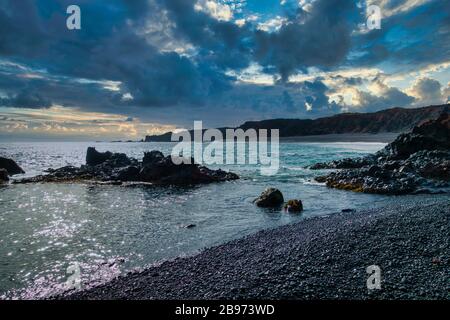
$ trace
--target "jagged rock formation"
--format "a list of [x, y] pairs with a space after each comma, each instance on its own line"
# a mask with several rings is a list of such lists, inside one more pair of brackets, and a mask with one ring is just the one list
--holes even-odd
[[444, 112], [438, 119], [428, 121], [414, 128], [411, 132], [402, 134], [397, 139], [375, 154], [356, 159], [346, 159], [325, 163], [314, 164], [310, 169], [344, 169], [324, 176], [317, 177], [316, 181], [325, 182], [328, 187], [362, 192], [386, 194], [429, 193], [450, 192], [450, 113]]
[[75, 182], [90, 181], [113, 184], [121, 184], [124, 182], [142, 182], [163, 185], [189, 185], [234, 180], [239, 178], [236, 174], [220, 170], [212, 170], [194, 163], [187, 163], [175, 164], [172, 160], [171, 156], [164, 156], [160, 151], [153, 151], [145, 153], [142, 161], [127, 157], [125, 154], [108, 152], [101, 153], [91, 147], [87, 149], [86, 161], [86, 165], [79, 167], [68, 166], [57, 169], [51, 169], [47, 170], [48, 175], [42, 175], [31, 178], [14, 181], [16, 183], [57, 182]]
[[15, 175], [18, 174], [22, 174], [26, 172], [14, 161], [14, 160], [2, 157], [0, 157], [0, 169], [5, 169], [7, 172], [9, 176]]

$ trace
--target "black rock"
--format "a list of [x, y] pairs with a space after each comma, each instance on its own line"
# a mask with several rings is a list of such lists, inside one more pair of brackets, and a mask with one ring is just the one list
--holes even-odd
[[424, 150], [450, 150], [450, 113], [444, 112], [435, 120], [431, 120], [424, 123], [413, 128], [412, 132], [402, 134], [395, 140], [378, 153], [378, 154], [387, 156], [394, 159], [405, 159], [417, 152]]
[[0, 168], [0, 183], [6, 182], [9, 181], [8, 171], [7, 170], [2, 168], [1, 170]]
[[272, 188], [268, 188], [264, 191], [263, 191], [261, 195], [253, 201], [255, 205], [259, 206], [260, 207], [279, 207], [283, 204], [284, 200], [282, 193], [278, 189]]
[[111, 157], [106, 161], [104, 163], [114, 168], [122, 168], [120, 167], [128, 166], [133, 164], [133, 159], [128, 158], [126, 154], [122, 153], [113, 153]]
[[122, 168], [118, 171], [115, 177], [115, 180], [124, 181], [139, 181], [139, 177], [140, 169], [136, 166], [127, 166], [129, 167]]
[[237, 175], [220, 170], [212, 170], [193, 163], [189, 164], [182, 163], [178, 164], [174, 163], [171, 156], [166, 157], [159, 151], [146, 152], [141, 163], [134, 159], [128, 158], [125, 154], [108, 152], [102, 153], [96, 151], [95, 148], [90, 147], [87, 151], [86, 160], [87, 164], [80, 167], [66, 167], [48, 170], [49, 174], [16, 181], [14, 183], [57, 182], [78, 182], [91, 181], [95, 183], [122, 184], [122, 182], [147, 182], [155, 184], [170, 185], [189, 185], [234, 180], [239, 178]]
[[371, 156], [367, 156], [369, 157], [358, 158], [352, 159], [354, 158], [345, 158], [340, 160], [336, 160], [326, 163], [318, 163], [311, 166], [309, 168], [313, 170], [328, 169], [352, 169], [359, 168], [375, 163], [375, 159]]
[[303, 211], [303, 204], [301, 200], [293, 199], [295, 200], [289, 200], [284, 206], [285, 211], [290, 212], [299, 212]]
[[0, 169], [4, 169], [9, 173], [7, 174], [11, 176], [17, 174], [22, 174], [26, 172], [14, 161], [14, 160], [2, 157], [0, 157]]
[[328, 163], [319, 163], [310, 168], [315, 169], [334, 168], [338, 169], [345, 168], [344, 170], [333, 172], [325, 176], [317, 177], [316, 181], [325, 182], [328, 187], [361, 192], [385, 194], [436, 193], [449, 192], [448, 180], [450, 182], [450, 117], [449, 113], [443, 113], [438, 119], [429, 121], [416, 127], [409, 133], [399, 135], [397, 139], [375, 154], [362, 158], [351, 160], [347, 159], [335, 161]]
[[88, 147], [86, 157], [86, 164], [90, 166], [95, 166], [103, 163], [107, 160], [111, 158], [112, 154], [112, 153], [108, 151], [103, 153], [99, 152], [93, 147]]
[[144, 153], [144, 157], [142, 162], [143, 164], [143, 166], [150, 166], [155, 164], [163, 160], [164, 158], [164, 156], [162, 152], [154, 150], [155, 151], [146, 152]]

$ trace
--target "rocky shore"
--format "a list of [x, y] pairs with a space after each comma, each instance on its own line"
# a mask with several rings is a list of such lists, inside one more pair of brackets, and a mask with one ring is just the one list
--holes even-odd
[[8, 158], [0, 157], [0, 185], [5, 184], [6, 184], [10, 181], [9, 177], [14, 175], [21, 174], [25, 173], [23, 169], [13, 160]]
[[[400, 198], [395, 203], [384, 208], [357, 212], [350, 210], [325, 217], [314, 218], [278, 228], [259, 232], [253, 235], [205, 250], [199, 254], [188, 258], [179, 258], [139, 272], [133, 272], [102, 285], [76, 292], [69, 292], [56, 299], [357, 299], [450, 299], [450, 283], [448, 279], [450, 272], [450, 240], [448, 230], [450, 223], [450, 204], [445, 196], [417, 196]], [[373, 265], [379, 266], [381, 270], [381, 289], [368, 290], [366, 268]]]
[[62, 182], [66, 183], [83, 182], [91, 181], [90, 182], [106, 184], [115, 184], [119, 185], [127, 182], [148, 183], [160, 185], [190, 185], [225, 181], [239, 179], [237, 175], [233, 173], [220, 170], [212, 170], [206, 167], [196, 164], [193, 159], [176, 158], [175, 162], [180, 162], [180, 164], [176, 164], [171, 156], [165, 156], [159, 151], [146, 152], [141, 162], [122, 153], [98, 152], [94, 147], [89, 147], [86, 154], [86, 164], [79, 167], [68, 166], [57, 169], [47, 169], [48, 174], [13, 181], [17, 184], [53, 182], [55, 183]]
[[314, 170], [321, 169], [343, 169], [315, 178], [319, 182], [324, 182], [328, 187], [370, 193], [389, 194], [445, 193], [450, 191], [450, 113], [443, 113], [438, 119], [428, 121], [416, 127], [410, 132], [399, 135], [395, 140], [377, 153], [362, 158], [337, 160], [329, 163], [319, 163], [309, 167]]

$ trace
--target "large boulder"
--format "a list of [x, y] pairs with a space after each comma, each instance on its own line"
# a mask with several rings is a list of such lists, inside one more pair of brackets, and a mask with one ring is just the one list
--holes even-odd
[[25, 173], [24, 171], [14, 160], [2, 157], [0, 157], [0, 169], [5, 169], [8, 173], [10, 175], [21, 174]]
[[112, 157], [112, 153], [108, 151], [106, 152], [99, 152], [93, 147], [88, 147], [86, 157], [86, 165], [91, 166], [95, 166], [103, 163]]
[[0, 184], [4, 182], [10, 181], [9, 180], [8, 171], [5, 169], [0, 169]]
[[267, 188], [267, 189], [263, 191], [261, 195], [253, 201], [255, 205], [259, 206], [260, 207], [279, 207], [283, 204], [284, 200], [282, 193], [278, 189], [272, 188]]
[[297, 213], [303, 211], [303, 205], [301, 200], [293, 199], [294, 200], [289, 200], [284, 206], [285, 211], [292, 213], [295, 212]]

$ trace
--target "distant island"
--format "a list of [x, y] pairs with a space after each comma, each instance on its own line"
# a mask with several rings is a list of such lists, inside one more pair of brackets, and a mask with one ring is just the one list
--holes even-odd
[[[248, 121], [238, 127], [232, 129], [279, 129], [280, 138], [307, 136], [337, 134], [359, 134], [398, 133], [408, 131], [417, 125], [424, 121], [437, 118], [441, 113], [450, 111], [450, 104], [445, 104], [418, 108], [393, 108], [371, 113], [343, 113], [332, 116], [315, 119], [275, 119], [256, 121]], [[151, 135], [145, 137], [145, 142], [170, 142], [171, 138], [172, 132], [168, 132], [161, 135]], [[227, 128], [217, 128], [224, 133]], [[193, 130], [190, 130], [192, 136]]]

